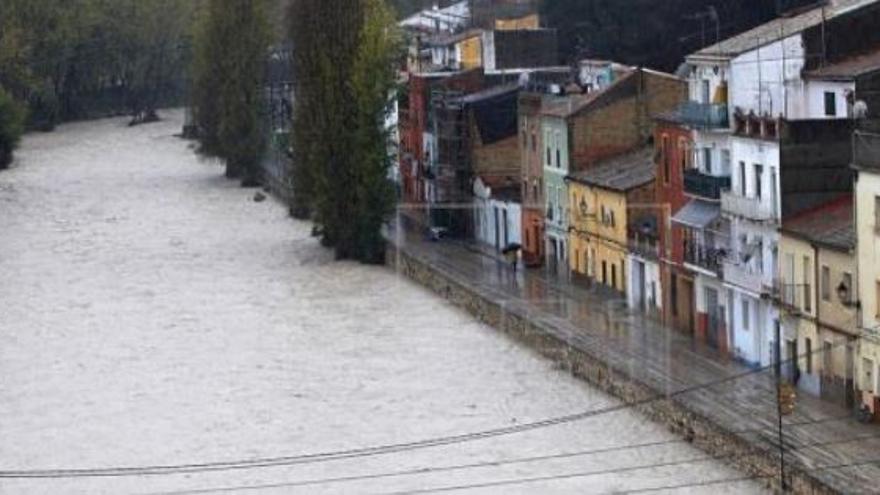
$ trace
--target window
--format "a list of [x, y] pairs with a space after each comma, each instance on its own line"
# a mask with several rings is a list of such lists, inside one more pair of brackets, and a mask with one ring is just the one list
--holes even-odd
[[680, 138], [679, 143], [679, 149], [680, 165], [682, 173], [688, 168], [688, 148], [686, 140]]
[[740, 172], [739, 184], [740, 186], [740, 195], [744, 197], [746, 196], [747, 187], [746, 186], [746, 166], [745, 162], [741, 161], [739, 162]]
[[531, 134], [531, 148], [533, 153], [537, 153], [537, 139], [536, 135], [533, 131]]
[[742, 323], [741, 325], [743, 330], [747, 331], [749, 330], [750, 316], [750, 309], [749, 300], [743, 299], [741, 303], [742, 318]]
[[670, 167], [671, 159], [670, 155], [669, 136], [664, 134], [662, 137], [662, 145], [661, 150], [664, 169], [664, 182], [669, 185], [670, 179]]
[[833, 344], [829, 341], [823, 341], [822, 360], [822, 373], [827, 376], [831, 376], [833, 367]]
[[574, 265], [575, 263], [574, 270], [579, 273], [581, 272], [580, 267], [579, 262], [580, 264], [580, 258], [578, 249], [574, 249]]
[[712, 174], [712, 152], [711, 148], [706, 147], [708, 148], [704, 148], [703, 152], [704, 172], [708, 174]]
[[617, 267], [616, 263], [612, 263], [611, 268], [611, 287], [616, 288], [617, 286]]
[[853, 298], [852, 276], [850, 273], [844, 272], [842, 275], [842, 283], [847, 289], [847, 300], [843, 301], [844, 304], [848, 304], [852, 302]]
[[761, 199], [763, 194], [762, 185], [763, 166], [759, 164], [754, 164], [755, 182], [755, 198]]
[[607, 263], [604, 259], [601, 263], [602, 271], [602, 283], [607, 285]]
[[554, 136], [555, 151], [556, 161], [556, 167], [561, 169], [561, 150], [560, 141], [561, 141], [559, 132], [556, 132]]
[[875, 281], [875, 316], [880, 320], [880, 281]]
[[875, 196], [874, 201], [874, 209], [875, 225], [875, 229], [880, 232], [880, 196]]
[[824, 105], [825, 115], [831, 117], [836, 116], [836, 96], [834, 92], [824, 92]]
[[810, 338], [805, 338], [805, 372], [808, 374], [812, 374], [813, 353], [812, 352], [812, 342]]
[[829, 302], [831, 300], [830, 277], [830, 268], [827, 266], [822, 266], [821, 271], [821, 289], [822, 297], [823, 301]]
[[875, 392], [874, 388], [873, 377], [873, 370], [874, 364], [872, 360], [864, 357], [862, 364], [862, 379], [859, 388], [863, 391]]
[[811, 263], [810, 257], [804, 255], [803, 262], [803, 299], [804, 297], [803, 307], [805, 312], [810, 313], [812, 310], [810, 286]]
[[552, 152], [551, 147], [550, 132], [546, 130], [545, 135], [545, 142], [546, 158], [545, 163], [548, 167], [552, 165]]
[[701, 81], [701, 95], [702, 103], [707, 104], [711, 103], [710, 92], [710, 81], [706, 79]]
[[729, 174], [731, 166], [731, 157], [730, 150], [724, 148], [721, 152], [721, 172], [725, 174]]

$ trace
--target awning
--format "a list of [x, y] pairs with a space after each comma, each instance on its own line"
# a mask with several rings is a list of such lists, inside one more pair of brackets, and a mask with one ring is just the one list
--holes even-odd
[[691, 228], [700, 229], [704, 229], [720, 216], [720, 205], [696, 199], [693, 199], [681, 209], [678, 213], [673, 216], [672, 221]]

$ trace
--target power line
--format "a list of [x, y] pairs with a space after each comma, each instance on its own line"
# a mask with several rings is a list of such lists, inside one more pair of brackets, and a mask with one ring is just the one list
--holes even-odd
[[[537, 456], [477, 462], [457, 465], [419, 468], [382, 473], [346, 476], [289, 482], [255, 485], [243, 485], [232, 487], [219, 487], [154, 493], [150, 495], [197, 495], [201, 494], [243, 490], [253, 490], [288, 487], [298, 487], [314, 485], [370, 480], [405, 476], [446, 472], [485, 467], [493, 467], [505, 465], [530, 463], [546, 460], [561, 459], [647, 448], [678, 444], [689, 444], [689, 441], [682, 439], [631, 444], [613, 447], [586, 450]], [[787, 424], [790, 427], [801, 427], [840, 421], [852, 417], [848, 415]], [[760, 429], [755, 428], [738, 431], [732, 434], [760, 433]]]
[[[666, 394], [656, 394], [650, 397], [622, 404], [516, 425], [424, 440], [319, 453], [234, 461], [145, 466], [71, 469], [17, 470], [0, 471], [0, 479], [41, 479], [97, 477], [147, 476], [237, 470], [279, 466], [286, 466], [375, 456], [469, 442], [531, 431], [580, 421], [602, 415], [626, 410], [663, 400], [667, 400], [701, 390], [732, 382], [775, 368], [774, 364], [760, 367], [708, 382], [691, 386]], [[822, 349], [788, 359], [784, 362], [793, 361], [825, 350]], [[842, 342], [832, 346], [848, 345], [852, 342]]]
[[[718, 456], [705, 456], [696, 458], [635, 466], [630, 466], [601, 470], [529, 477], [441, 487], [385, 493], [381, 495], [396, 495], [437, 493], [479, 488], [487, 488], [527, 484], [546, 481], [554, 481], [642, 470], [669, 467], [727, 459], [734, 459], [756, 455], [756, 451], [748, 454], [729, 454]], [[880, 434], [868, 435], [840, 441], [820, 442], [803, 446], [792, 450], [799, 450], [835, 444], [849, 443], [870, 438], [877, 438]], [[754, 479], [775, 477], [776, 473], [771, 475], [747, 476], [733, 479], [737, 481], [745, 481]], [[653, 489], [653, 491], [659, 491], [658, 487]], [[616, 492], [614, 493], [630, 493], [630, 492]], [[726, 482], [731, 482], [729, 478]]]

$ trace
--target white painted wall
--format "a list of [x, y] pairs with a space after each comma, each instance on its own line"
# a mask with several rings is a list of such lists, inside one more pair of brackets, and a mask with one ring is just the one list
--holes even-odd
[[497, 200], [491, 197], [492, 193], [491, 188], [485, 187], [481, 180], [477, 179], [474, 184], [474, 214], [475, 236], [477, 241], [500, 250], [513, 243], [522, 244], [521, 229], [521, 205], [517, 202]]
[[[809, 81], [806, 84], [806, 102], [807, 112], [810, 118], [819, 119], [834, 119], [847, 118], [849, 113], [848, 106], [846, 99], [847, 93], [855, 91], [855, 84], [851, 82]], [[835, 96], [835, 115], [827, 115], [825, 111], [825, 92], [832, 92]]]
[[451, 32], [464, 27], [470, 16], [470, 11], [469, 2], [466, 0], [442, 9], [436, 8], [426, 9], [410, 16], [400, 22], [399, 25], [406, 28], [425, 30], [430, 30], [440, 32]]
[[[721, 177], [730, 176], [732, 170], [731, 165], [733, 162], [730, 140], [730, 134], [727, 132], [704, 132], [698, 131], [694, 133], [694, 145], [692, 162], [701, 172], [711, 175]], [[705, 150], [709, 149], [711, 169], [707, 169]], [[725, 150], [730, 158], [727, 164], [724, 159]]]
[[[730, 74], [730, 67], [729, 63], [720, 61], [716, 62], [697, 62], [691, 61], [691, 71], [689, 79], [689, 97], [691, 101], [701, 103], [711, 103], [719, 86], [727, 82]], [[704, 101], [704, 81], [708, 81], [709, 85], [709, 101]]]
[[[627, 296], [629, 307], [639, 309], [638, 301], [641, 299], [645, 300], [648, 308], [657, 311], [662, 310], [662, 303], [663, 299], [660, 268], [659, 264], [655, 261], [643, 258], [631, 253], [627, 258], [627, 265], [626, 270], [629, 277], [627, 284]], [[644, 264], [644, 270], [645, 276], [643, 286], [638, 278], [637, 264]]]
[[734, 58], [731, 62], [730, 87], [730, 102], [732, 109], [739, 108], [746, 113], [752, 111], [757, 115], [784, 116], [793, 119], [809, 118], [804, 105], [804, 91], [801, 73], [805, 63], [805, 52], [800, 33], [778, 41], [768, 44]]
[[[781, 219], [781, 201], [779, 172], [780, 160], [780, 149], [778, 143], [756, 139], [741, 137], [731, 137], [731, 161], [732, 193], [742, 196], [743, 186], [745, 186], [745, 197], [754, 198], [767, 208], [775, 208], [777, 219]], [[756, 197], [757, 185], [758, 181], [755, 167], [756, 163], [762, 166], [761, 183], [762, 194], [760, 200]], [[743, 183], [743, 175], [740, 170], [741, 163], [745, 163], [745, 180]]]

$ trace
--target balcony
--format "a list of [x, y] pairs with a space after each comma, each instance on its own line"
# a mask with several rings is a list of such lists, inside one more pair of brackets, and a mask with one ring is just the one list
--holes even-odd
[[687, 169], [684, 174], [684, 190], [686, 194], [693, 196], [716, 201], [720, 200], [722, 192], [730, 189], [731, 185], [731, 177], [721, 177], [705, 174], [696, 169]]
[[778, 216], [775, 208], [766, 200], [759, 198], [753, 198], [745, 197], [729, 191], [724, 191], [721, 193], [722, 213], [729, 215], [736, 216], [760, 222], [775, 223], [778, 221]]
[[681, 104], [676, 111], [676, 119], [681, 123], [692, 127], [704, 129], [722, 129], [729, 128], [728, 108], [727, 104], [712, 104], [689, 101]]
[[684, 251], [684, 263], [715, 273], [719, 277], [722, 273], [722, 264], [727, 255], [727, 250], [722, 248], [709, 247], [696, 243], [685, 242]]
[[774, 302], [787, 312], [790, 316], [799, 316], [803, 314], [802, 308], [804, 307], [803, 301], [810, 297], [811, 288], [810, 284], [798, 284], [788, 283], [783, 280], [773, 280], [772, 294]]
[[630, 252], [647, 259], [652, 259], [656, 260], [660, 258], [660, 243], [658, 237], [653, 234], [647, 234], [635, 229], [629, 229], [628, 234], [628, 247]]
[[747, 114], [743, 109], [737, 107], [734, 113], [734, 134], [745, 137], [768, 140], [777, 140], [779, 137], [779, 131], [780, 121], [766, 113], [759, 115], [750, 110]]
[[769, 295], [773, 292], [772, 283], [765, 285], [765, 275], [747, 263], [742, 263], [731, 261], [725, 261], [723, 264], [723, 274], [725, 282], [759, 295]]

